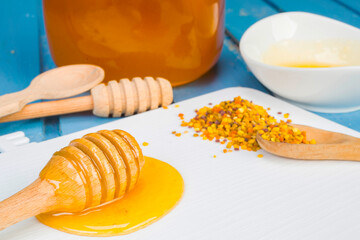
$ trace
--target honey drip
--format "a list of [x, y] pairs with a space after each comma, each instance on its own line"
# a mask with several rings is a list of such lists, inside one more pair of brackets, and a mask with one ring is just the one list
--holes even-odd
[[184, 187], [183, 180], [181, 176], [177, 170], [168, 164], [159, 160], [145, 156], [146, 162], [143, 168], [135, 188], [126, 194], [121, 198], [83, 211], [79, 213], [50, 213], [38, 215], [37, 219], [44, 224], [53, 228], [69, 233], [86, 236], [111, 236], [128, 234], [143, 228], [157, 221], [168, 213], [177, 205], [182, 195]]

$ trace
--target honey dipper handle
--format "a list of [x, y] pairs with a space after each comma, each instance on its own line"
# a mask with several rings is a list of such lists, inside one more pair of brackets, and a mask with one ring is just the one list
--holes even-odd
[[19, 112], [11, 114], [7, 116], [0, 118], [0, 122], [8, 122], [29, 119], [66, 114], [78, 112], [88, 111], [93, 109], [93, 101], [91, 96], [82, 96], [84, 97], [79, 97], [66, 99], [62, 100], [35, 103], [27, 105]]
[[14, 195], [5, 200], [0, 203], [0, 231], [18, 222], [39, 214], [45, 212], [51, 211], [55, 205], [55, 198], [54, 187], [48, 182], [38, 179], [30, 185]]

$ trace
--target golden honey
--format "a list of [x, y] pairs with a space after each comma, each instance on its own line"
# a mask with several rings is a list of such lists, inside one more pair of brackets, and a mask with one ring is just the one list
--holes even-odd
[[108, 0], [43, 0], [43, 5], [46, 28], [49, 44], [53, 59], [58, 66], [80, 63], [89, 63], [98, 65], [104, 68], [106, 81], [114, 79], [151, 76], [168, 78], [174, 87], [194, 80], [211, 68], [216, 62], [221, 52], [224, 35], [224, 6], [225, 0], [120, 0], [116, 1]]
[[339, 66], [327, 64], [315, 63], [289, 63], [287, 64], [279, 64], [279, 66], [287, 67], [304, 68], [324, 68], [337, 67]]
[[322, 40], [282, 40], [270, 46], [264, 53], [262, 57], [263, 62], [271, 65], [287, 67], [306, 68], [327, 68], [347, 66], [360, 66], [360, 42], [358, 41], [342, 39], [324, 39]]
[[153, 158], [145, 157], [145, 164], [142, 170], [138, 182], [135, 187], [122, 198], [84, 211], [80, 213], [72, 213], [42, 214], [37, 216], [37, 219], [44, 224], [61, 231], [74, 234], [88, 236], [112, 236], [128, 234], [143, 228], [157, 221], [171, 211], [177, 204], [181, 198], [184, 188], [183, 180], [179, 172], [169, 164]]

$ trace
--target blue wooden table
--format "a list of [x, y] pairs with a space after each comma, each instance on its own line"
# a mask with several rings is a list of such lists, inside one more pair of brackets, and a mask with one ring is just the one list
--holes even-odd
[[[280, 12], [293, 11], [304, 11], [324, 15], [344, 22], [360, 28], [360, 1], [348, 0], [247, 0], [226, 0], [226, 27], [229, 33], [224, 42], [224, 46], [220, 60], [216, 66], [197, 81], [174, 89], [174, 101], [176, 102], [217, 90], [229, 87], [240, 86], [254, 88], [264, 92], [270, 93], [247, 69], [245, 64], [239, 53], [236, 43], [248, 27], [260, 19]], [[41, 0], [23, 0], [21, 1], [3, 1], [0, 11], [0, 95], [20, 90], [26, 87], [35, 76], [42, 72], [55, 67], [48, 48], [42, 15]], [[0, 124], [0, 135], [16, 131], [24, 131], [31, 140], [38, 142], [114, 120], [95, 117], [89, 112], [70, 115]], [[339, 123], [360, 132], [360, 111], [350, 113], [336, 114], [330, 114], [316, 113], [326, 118]]]

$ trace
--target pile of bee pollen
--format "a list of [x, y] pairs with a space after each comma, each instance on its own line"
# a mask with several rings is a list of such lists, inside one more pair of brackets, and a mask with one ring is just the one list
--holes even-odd
[[306, 132], [300, 130], [288, 124], [290, 120], [286, 122], [282, 120], [278, 121], [266, 111], [264, 107], [257, 105], [239, 96], [230, 101], [224, 101], [212, 107], [205, 106], [196, 111], [196, 116], [188, 122], [182, 121], [181, 126], [186, 127], [193, 128], [203, 140], [215, 141], [225, 145], [229, 149], [239, 150], [240, 149], [252, 151], [256, 151], [261, 148], [255, 139], [258, 132], [264, 139], [275, 142], [283, 142], [295, 144], [316, 144], [315, 140], [306, 140]]

